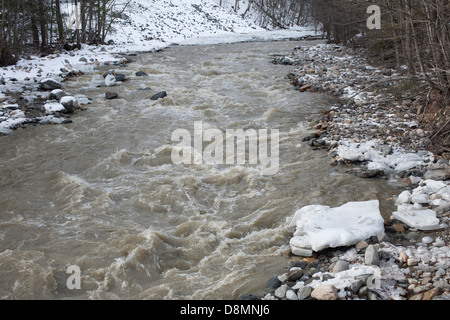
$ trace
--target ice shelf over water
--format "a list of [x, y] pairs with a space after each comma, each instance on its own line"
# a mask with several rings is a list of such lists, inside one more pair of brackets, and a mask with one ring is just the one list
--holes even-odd
[[307, 256], [312, 254], [312, 251], [319, 251], [330, 247], [333, 248], [343, 246], [353, 245], [362, 240], [368, 239], [373, 236], [384, 234], [384, 220], [380, 213], [378, 199], [364, 202], [350, 202], [336, 208], [320, 205], [312, 205], [304, 207], [297, 211], [288, 227], [297, 227], [293, 237], [290, 241], [292, 253], [296, 255]]

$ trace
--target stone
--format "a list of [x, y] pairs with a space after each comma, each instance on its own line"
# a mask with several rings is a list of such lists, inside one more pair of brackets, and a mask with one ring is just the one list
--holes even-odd
[[438, 194], [434, 194], [430, 195], [430, 198], [429, 198], [431, 201], [439, 199], [442, 199], [442, 195]]
[[289, 271], [287, 275], [287, 281], [295, 281], [299, 279], [303, 276], [304, 273], [305, 272], [300, 269], [296, 269]]
[[312, 290], [312, 288], [308, 286], [302, 286], [298, 288], [297, 295], [298, 300], [304, 300], [308, 298], [311, 294]]
[[421, 261], [421, 259], [417, 258], [411, 258], [407, 259], [407, 265], [410, 266], [417, 266]]
[[414, 295], [409, 298], [409, 300], [422, 300], [423, 296], [423, 293], [419, 293], [419, 294]]
[[354, 282], [349, 286], [349, 288], [353, 293], [357, 294], [361, 288], [361, 287], [365, 285], [365, 282], [362, 280], [358, 280]]
[[65, 96], [60, 99], [60, 104], [62, 104], [68, 113], [72, 113], [74, 112], [74, 108], [78, 106], [78, 103], [75, 97], [69, 96]]
[[287, 274], [282, 274], [277, 277], [280, 282], [281, 280], [281, 283], [285, 283], [287, 280]]
[[425, 244], [429, 244], [433, 242], [433, 239], [431, 237], [427, 236], [422, 238], [422, 242]]
[[436, 272], [436, 273], [435, 275], [439, 277], [443, 276], [447, 273], [446, 272], [443, 268], [439, 268]]
[[62, 87], [61, 83], [55, 80], [50, 78], [45, 78], [47, 79], [42, 79], [40, 82], [40, 88], [43, 90], [50, 90], [61, 89]]
[[282, 285], [282, 282], [277, 278], [279, 277], [275, 276], [271, 278], [270, 278], [267, 283], [267, 288], [270, 290], [275, 290]]
[[54, 89], [56, 90], [52, 90], [49, 97], [50, 99], [54, 99], [59, 101], [60, 100], [64, 97], [67, 96], [67, 93], [60, 89]]
[[119, 73], [115, 73], [115, 77], [116, 81], [123, 82], [128, 81], [128, 80], [125, 75]]
[[350, 269], [349, 268], [349, 263], [346, 261], [342, 260], [338, 260], [335, 264], [332, 271], [334, 273], [336, 273]]
[[367, 294], [368, 299], [371, 300], [378, 300], [378, 294], [374, 292], [369, 290]]
[[123, 82], [128, 80], [125, 75], [118, 73], [117, 73], [114, 71], [109, 71], [103, 74], [103, 78], [105, 78], [111, 75], [114, 76], [115, 80], [118, 81]]
[[362, 240], [358, 242], [355, 246], [356, 250], [358, 250], [358, 251], [363, 249], [367, 247], [368, 247], [368, 243], [366, 241]]
[[137, 71], [135, 75], [139, 77], [144, 77], [148, 76], [148, 74], [142, 71]]
[[436, 288], [439, 288], [443, 290], [450, 290], [450, 286], [448, 282], [444, 279], [440, 279], [438, 280], [433, 282], [433, 286]]
[[406, 228], [405, 230], [405, 227], [403, 223], [395, 223], [397, 224], [393, 224], [392, 226], [395, 230], [397, 232], [405, 232]]
[[430, 289], [430, 286], [428, 285], [421, 285], [416, 287], [412, 290], [416, 293], [421, 293]]
[[443, 181], [450, 179], [450, 168], [445, 169], [429, 170], [424, 174], [424, 177], [422, 177], [426, 180], [445, 180]]
[[332, 285], [321, 285], [317, 287], [311, 292], [311, 297], [318, 300], [337, 300], [338, 296], [338, 293], [336, 288]]
[[289, 300], [299, 300], [297, 294], [292, 290], [288, 290], [286, 293], [286, 299]]
[[440, 296], [433, 298], [433, 300], [440, 300], [449, 301], [450, 299], [450, 293], [446, 293], [448, 294], [444, 294]]
[[306, 268], [308, 263], [305, 261], [296, 261], [292, 263], [291, 262], [290, 269], [293, 268], [297, 268], [304, 269]]
[[307, 257], [303, 258], [303, 261], [307, 263], [309, 265], [306, 265], [310, 268], [313, 266], [311, 265], [317, 262], [315, 257], [310, 256], [312, 257]]
[[87, 63], [88, 61], [85, 57], [81, 57], [79, 60], [80, 62], [84, 62]]
[[306, 85], [305, 85], [299, 88], [299, 91], [302, 92], [303, 92], [311, 88], [312, 86], [312, 84], [308, 84]]
[[407, 263], [408, 259], [408, 255], [406, 253], [402, 252], [400, 252], [399, 255], [399, 260], [404, 263]]
[[85, 105], [92, 104], [92, 103], [91, 99], [85, 96], [86, 95], [79, 94], [77, 95], [75, 95], [75, 97], [77, 100], [79, 105]]
[[378, 251], [373, 245], [369, 245], [371, 246], [368, 246], [365, 252], [365, 264], [370, 266], [371, 265], [377, 265], [377, 267], [380, 263], [378, 252]]
[[359, 289], [358, 294], [360, 296], [366, 296], [368, 294], [368, 290], [369, 291], [367, 286], [363, 286]]
[[112, 99], [116, 99], [118, 98], [118, 94], [113, 92], [106, 92], [105, 95], [106, 99], [110, 100]]
[[288, 287], [285, 283], [284, 285], [282, 285], [278, 288], [275, 290], [274, 294], [277, 298], [281, 299], [284, 298], [288, 289]]
[[154, 95], [149, 99], [153, 100], [156, 100], [166, 97], [167, 95], [166, 91], [161, 91], [163, 92], [160, 92]]

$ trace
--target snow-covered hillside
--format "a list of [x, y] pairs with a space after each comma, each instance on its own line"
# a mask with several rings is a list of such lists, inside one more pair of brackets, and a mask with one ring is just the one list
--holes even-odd
[[242, 16], [248, 6], [247, 1], [242, 1], [239, 9], [236, 14], [232, 8], [233, 1], [223, 1], [219, 7], [220, 0], [130, 0], [119, 0], [116, 11], [122, 11], [121, 5], [127, 5], [120, 18], [115, 21], [114, 30], [106, 41], [113, 40], [115, 44], [125, 45], [132, 50], [145, 50], [172, 43], [185, 44], [216, 43], [274, 39], [293, 37], [300, 37], [315, 32], [306, 28], [294, 30], [282, 30], [269, 32], [256, 24], [253, 10], [248, 11], [244, 19]]
[[199, 0], [170, 0], [166, 1], [156, 0], [133, 0], [128, 5], [123, 13], [121, 19], [116, 20], [115, 28], [115, 32], [108, 38], [119, 44], [127, 44], [136, 46], [145, 45], [153, 40], [165, 42], [181, 42], [187, 39], [191, 39], [204, 36], [219, 35], [223, 35], [233, 33], [246, 33], [252, 31], [263, 31], [255, 23], [250, 20], [245, 20], [240, 16], [217, 5], [213, 1]]

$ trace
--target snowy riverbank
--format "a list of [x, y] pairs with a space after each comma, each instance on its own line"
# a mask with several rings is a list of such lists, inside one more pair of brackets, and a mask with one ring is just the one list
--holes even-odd
[[385, 201], [395, 201], [397, 208], [390, 218], [384, 221], [380, 214], [378, 201], [349, 203], [339, 208], [330, 208], [320, 204], [299, 209], [286, 225], [294, 232], [290, 244], [293, 261], [286, 273], [268, 280], [269, 293], [263, 299], [277, 299], [300, 300], [308, 299], [331, 300], [341, 299], [398, 300], [406, 299], [415, 300], [450, 299], [450, 240], [449, 231], [450, 185], [448, 180], [450, 173], [448, 158], [432, 154], [425, 149], [427, 135], [420, 127], [419, 118], [412, 106], [419, 101], [396, 101], [391, 95], [375, 90], [395, 85], [400, 76], [391, 70], [372, 67], [363, 56], [348, 48], [331, 45], [319, 45], [314, 47], [299, 47], [289, 56], [275, 58], [273, 62], [297, 66], [289, 76], [292, 84], [300, 91], [325, 92], [337, 97], [337, 103], [314, 128], [315, 132], [304, 139], [312, 148], [327, 149], [331, 158], [331, 165], [347, 165], [350, 173], [363, 178], [403, 179], [406, 191]]

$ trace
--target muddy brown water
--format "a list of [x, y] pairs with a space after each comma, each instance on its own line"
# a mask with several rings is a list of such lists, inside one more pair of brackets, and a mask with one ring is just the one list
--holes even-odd
[[[287, 229], [287, 222], [300, 207], [312, 204], [339, 206], [349, 201], [380, 200], [383, 215], [388, 217], [394, 208], [386, 199], [398, 193], [398, 185], [384, 180], [365, 180], [346, 173], [345, 168], [331, 167], [326, 152], [313, 150], [302, 141], [321, 112], [332, 106], [329, 98], [322, 95], [295, 91], [286, 77], [293, 67], [270, 64], [272, 53], [289, 53], [296, 45], [312, 45], [312, 42], [277, 41], [273, 42], [228, 44], [211, 46], [175, 46], [158, 53], [139, 54], [132, 63], [116, 70], [129, 76], [130, 81], [114, 88], [95, 88], [92, 84], [93, 74], [87, 74], [65, 85], [64, 89], [74, 94], [84, 93], [95, 101], [86, 111], [77, 111], [68, 125], [27, 127], [0, 139], [0, 298], [6, 299], [237, 299], [243, 294], [265, 292], [266, 280], [284, 272], [289, 263], [288, 244], [293, 230]], [[194, 121], [202, 121], [204, 127], [221, 129], [278, 129], [280, 133], [280, 165], [278, 173], [272, 176], [261, 176], [259, 165], [174, 165], [171, 159], [172, 133], [179, 128], [193, 132]], [[68, 289], [66, 268], [71, 265], [79, 266], [81, 273], [81, 289]], [[168, 97], [153, 102], [147, 97], [166, 89]], [[103, 98], [106, 91], [117, 91], [120, 99], [108, 101]], [[135, 77], [137, 70], [146, 71], [150, 77]], [[109, 69], [103, 68], [94, 72], [100, 75]], [[152, 90], [137, 90], [146, 85]]]

